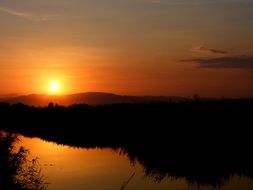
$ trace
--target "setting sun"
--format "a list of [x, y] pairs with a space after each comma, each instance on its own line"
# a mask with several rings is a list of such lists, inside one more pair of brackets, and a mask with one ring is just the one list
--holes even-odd
[[60, 85], [58, 81], [52, 81], [50, 84], [50, 92], [54, 94], [59, 93], [60, 89]]

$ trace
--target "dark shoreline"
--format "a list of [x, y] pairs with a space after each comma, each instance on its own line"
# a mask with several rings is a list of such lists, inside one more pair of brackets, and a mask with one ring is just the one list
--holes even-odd
[[30, 137], [38, 137], [48, 141], [52, 141], [57, 143], [76, 147], [91, 148], [111, 148], [127, 155], [133, 163], [137, 160], [143, 165], [146, 175], [152, 176], [158, 181], [167, 176], [178, 178], [183, 177], [191, 184], [208, 185], [215, 187], [221, 186], [234, 175], [253, 177], [253, 163], [252, 148], [253, 140], [251, 130], [253, 126], [253, 100], [235, 101], [197, 102], [167, 103], [137, 104], [122, 104], [98, 106], [76, 105], [69, 107], [51, 106], [43, 108], [37, 108], [26, 106], [21, 104], [15, 105], [1, 104], [0, 114], [3, 116], [1, 120], [6, 125], [1, 125], [1, 129], [14, 133], [18, 133]]

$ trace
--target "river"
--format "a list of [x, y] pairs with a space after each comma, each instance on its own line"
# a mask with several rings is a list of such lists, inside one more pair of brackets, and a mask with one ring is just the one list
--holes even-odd
[[[138, 161], [135, 163], [131, 162], [127, 156], [114, 149], [108, 148], [100, 149], [102, 148], [78, 148], [69, 146], [59, 145], [55, 143], [45, 141], [39, 138], [29, 138], [19, 135], [20, 140], [16, 146], [17, 147], [23, 146], [29, 150], [29, 155], [30, 159], [34, 158], [38, 158], [44, 179], [49, 183], [47, 190], [68, 190], [72, 189], [77, 190], [118, 190], [122, 189], [127, 190], [176, 190], [197, 189], [204, 190], [213, 188], [210, 186], [200, 186], [191, 184], [190, 185], [184, 177], [175, 178], [167, 177], [160, 181], [156, 181], [153, 177], [145, 175], [144, 168]], [[247, 177], [242, 177], [235, 175], [218, 189], [225, 190], [236, 190], [240, 189], [249, 190], [253, 190], [253, 180]], [[124, 183], [126, 183], [124, 188], [122, 187]]]

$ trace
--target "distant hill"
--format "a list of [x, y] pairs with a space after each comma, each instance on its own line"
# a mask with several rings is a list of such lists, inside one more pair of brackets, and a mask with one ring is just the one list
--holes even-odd
[[61, 105], [67, 106], [69, 105], [78, 104], [99, 105], [104, 104], [127, 103], [134, 103], [157, 102], [175, 102], [184, 101], [187, 99], [182, 97], [166, 96], [126, 96], [118, 95], [110, 93], [94, 92], [85, 92], [87, 93], [83, 93], [64, 95], [58, 95], [58, 96], [38, 94], [32, 94], [24, 96], [18, 96], [4, 97], [0, 98], [0, 102], [7, 102], [11, 104], [21, 103], [29, 105], [38, 106], [46, 106], [51, 102]]

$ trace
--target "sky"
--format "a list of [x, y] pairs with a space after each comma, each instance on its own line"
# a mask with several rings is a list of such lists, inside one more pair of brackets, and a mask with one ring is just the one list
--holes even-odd
[[70, 0], [0, 0], [0, 95], [14, 94], [50, 93], [50, 84], [58, 83], [60, 87], [59, 93], [64, 94], [92, 91], [109, 92], [128, 95], [154, 95], [183, 96], [187, 97], [197, 94], [204, 97], [242, 97], [253, 98], [253, 0]]

